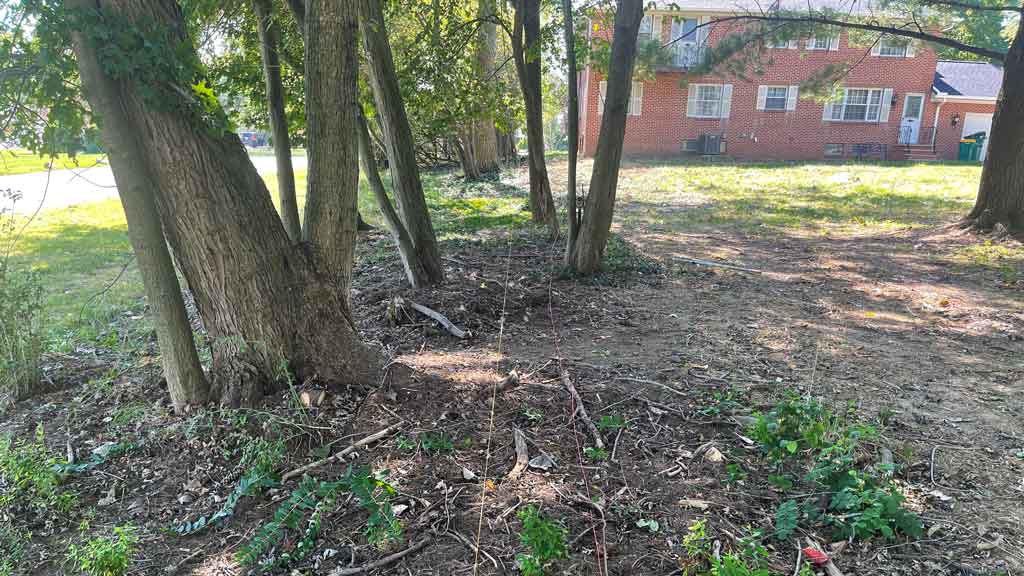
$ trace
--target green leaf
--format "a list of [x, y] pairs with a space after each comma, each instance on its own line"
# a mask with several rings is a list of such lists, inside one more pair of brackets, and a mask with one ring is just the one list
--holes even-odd
[[787, 540], [793, 532], [797, 528], [799, 519], [799, 508], [796, 500], [788, 500], [779, 506], [775, 516], [776, 537], [780, 540]]

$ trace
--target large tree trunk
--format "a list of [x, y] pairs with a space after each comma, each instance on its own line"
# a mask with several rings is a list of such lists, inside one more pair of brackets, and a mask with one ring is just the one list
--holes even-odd
[[404, 262], [411, 284], [417, 288], [443, 282], [444, 275], [435, 234], [427, 207], [417, 164], [413, 136], [401, 95], [384, 21], [380, 0], [360, 0], [361, 32], [369, 68], [369, 77], [380, 120], [398, 213], [412, 243], [413, 253], [402, 253], [403, 258], [412, 258], [417, 262]]
[[579, 132], [579, 103], [573, 13], [572, 0], [563, 0], [564, 32], [564, 37], [567, 59], [568, 92], [567, 113], [568, 150], [567, 181], [567, 189], [568, 235], [566, 246], [565, 260], [567, 265], [571, 264], [571, 259], [574, 252], [580, 224], [577, 203], [576, 176]]
[[[467, 178], [476, 179], [499, 170], [497, 136], [493, 117], [485, 110], [479, 117], [463, 130], [462, 136], [466, 162], [463, 166], [464, 173]], [[477, 43], [477, 75], [480, 82], [485, 85], [492, 83], [497, 46], [496, 7], [495, 0], [479, 0], [477, 16], [479, 20]]]
[[[157, 195], [157, 211], [213, 344], [214, 397], [232, 405], [250, 404], [284, 384], [289, 374], [299, 379], [316, 378], [338, 385], [368, 385], [376, 382], [381, 359], [362, 344], [351, 321], [346, 288], [339, 287], [334, 267], [322, 264], [318, 251], [290, 242], [265, 186], [236, 136], [198, 110], [187, 87], [138, 86], [135, 80], [117, 86], [129, 125], [136, 136], [141, 164], [148, 167]], [[316, 12], [315, 34], [327, 58], [313, 58], [338, 76], [323, 89], [350, 96], [348, 108], [334, 108], [335, 139], [352, 140], [355, 99], [354, 17]], [[177, 3], [171, 0], [100, 0], [99, 13], [122, 28], [127, 24], [137, 27], [124, 50], [135, 49], [148, 39], [150, 30], [163, 30], [185, 62], [194, 57]], [[331, 188], [346, 197], [341, 201], [326, 200], [314, 214], [325, 233], [333, 221], [343, 232], [346, 226], [353, 232], [337, 236], [352, 243], [354, 234], [355, 164], [340, 162], [343, 144], [326, 161], [343, 165], [352, 173]], [[327, 173], [316, 166], [323, 163], [323, 134], [316, 134], [310, 170], [318, 183]], [[352, 252], [335, 239], [327, 255]], [[336, 99], [325, 102], [314, 90], [316, 105], [336, 105]], [[327, 111], [315, 110], [317, 120]], [[150, 96], [157, 89], [161, 99]]]
[[[189, 320], [186, 313], [179, 283], [163, 233], [153, 194], [155, 183], [150, 176], [131, 125], [122, 106], [118, 84], [104, 73], [96, 54], [96, 47], [76, 31], [74, 35], [74, 46], [83, 87], [92, 105], [92, 111], [100, 120], [104, 147], [115, 175], [115, 180], [128, 223], [128, 232], [153, 317], [162, 364], [171, 400], [176, 412], [182, 413], [208, 400], [209, 386], [199, 361]], [[80, 9], [88, 7], [88, 0], [74, 0], [68, 5]]]
[[577, 273], [591, 274], [599, 269], [612, 222], [619, 170], [622, 153], [633, 68], [636, 52], [637, 37], [643, 9], [642, 0], [620, 0], [616, 12], [605, 104], [588, 195], [571, 265]]
[[420, 265], [420, 260], [416, 258], [415, 251], [411, 238], [402, 221], [392, 205], [380, 176], [375, 158], [367, 124], [364, 116], [360, 110], [358, 117], [358, 139], [360, 163], [376, 199], [378, 207], [398, 247], [401, 260], [410, 284], [416, 286], [416, 279], [426, 275], [426, 271], [415, 268]]
[[301, 239], [301, 223], [298, 210], [287, 118], [285, 111], [285, 101], [278, 50], [280, 38], [279, 29], [274, 17], [272, 0], [252, 0], [253, 7], [257, 22], [265, 80], [270, 126], [276, 160], [279, 203], [280, 214], [286, 230], [293, 242]]
[[358, 147], [356, 140], [356, 109], [358, 105], [357, 8], [354, 3], [325, 0], [309, 0], [306, 5], [305, 74], [308, 170], [303, 239], [311, 245], [346, 298], [351, 285], [351, 276], [357, 227]]
[[982, 231], [991, 231], [999, 225], [1018, 237], [1024, 235], [1024, 25], [1018, 30], [1003, 63], [1004, 70], [1002, 88], [993, 119], [990, 137], [975, 206], [967, 217], [966, 224]]
[[533, 221], [546, 223], [552, 238], [557, 238], [559, 231], [557, 215], [551, 192], [544, 154], [541, 51], [540, 46], [540, 0], [517, 0], [515, 4], [515, 18], [511, 40], [512, 50], [520, 86], [524, 97], [527, 132], [528, 158], [530, 189], [529, 203]]

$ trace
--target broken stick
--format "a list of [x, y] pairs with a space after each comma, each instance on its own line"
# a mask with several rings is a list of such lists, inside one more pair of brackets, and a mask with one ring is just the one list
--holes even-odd
[[561, 373], [563, 384], [573, 399], [576, 406], [576, 412], [582, 419], [594, 438], [596, 447], [603, 450], [605, 446], [600, 433], [591, 419], [577, 390], [570, 379], [567, 371], [563, 369]]
[[402, 426], [402, 422], [399, 422], [366, 437], [354, 443], [348, 447], [328, 457], [297, 468], [283, 475], [281, 479], [282, 483], [294, 477], [299, 476], [335, 460], [340, 460], [357, 449], [363, 446], [377, 441], [391, 434]]
[[425, 547], [431, 539], [428, 537], [423, 539], [403, 550], [390, 555], [373, 562], [368, 563], [358, 567], [340, 567], [336, 568], [329, 573], [329, 576], [348, 576], [361, 574], [387, 566], [400, 560], [406, 556], [415, 552]]
[[513, 432], [516, 460], [513, 467], [506, 477], [506, 481], [513, 480], [522, 474], [528, 466], [529, 460], [528, 450], [526, 438], [522, 431], [516, 428]]
[[456, 326], [444, 315], [432, 309], [415, 302], [409, 301], [410, 306], [422, 314], [434, 320], [440, 324], [454, 336], [460, 339], [466, 338], [470, 333], [461, 329]]
[[708, 260], [679, 256], [675, 256], [676, 259], [695, 264], [712, 267], [717, 267], [734, 270], [751, 273], [761, 274], [761, 270], [749, 268], [732, 264]]

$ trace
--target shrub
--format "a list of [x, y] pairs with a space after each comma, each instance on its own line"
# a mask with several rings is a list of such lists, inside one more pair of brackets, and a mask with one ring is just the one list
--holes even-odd
[[68, 558], [80, 571], [91, 576], [122, 576], [126, 574], [131, 564], [137, 541], [134, 528], [130, 525], [115, 527], [111, 537], [99, 537], [86, 541], [81, 547], [73, 544], [69, 547]]
[[14, 572], [15, 568], [19, 566], [25, 555], [25, 544], [32, 535], [17, 528], [8, 522], [0, 522], [0, 576], [11, 576]]
[[751, 437], [760, 443], [763, 450], [771, 460], [780, 461], [804, 451], [820, 449], [828, 445], [830, 432], [836, 426], [836, 419], [830, 410], [817, 400], [802, 398], [795, 394], [790, 394], [768, 412], [755, 414], [756, 420], [750, 431]]
[[37, 275], [33, 272], [16, 270], [12, 267], [10, 256], [20, 230], [10, 207], [19, 197], [9, 190], [0, 191], [0, 198], [5, 206], [0, 209], [0, 264], [0, 408], [28, 396], [38, 385], [40, 373], [40, 360], [42, 352], [42, 341], [39, 318], [43, 308], [42, 289]]

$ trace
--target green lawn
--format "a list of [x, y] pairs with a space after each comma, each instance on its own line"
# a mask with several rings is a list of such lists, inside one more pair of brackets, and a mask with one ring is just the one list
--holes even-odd
[[[970, 209], [981, 170], [976, 166], [949, 164], [820, 164], [776, 165], [628, 162], [623, 169], [615, 221], [625, 228], [700, 234], [729, 227], [766, 237], [784, 233], [815, 234], [834, 231], [857, 232], [921, 226], [951, 220]], [[44, 212], [29, 224], [12, 255], [12, 266], [38, 269], [46, 291], [49, 337], [54, 348], [65, 349], [84, 343], [114, 344], [127, 324], [146, 330], [145, 320], [140, 317], [142, 285], [132, 261], [123, 213], [117, 199]], [[478, 237], [481, 231], [529, 226], [525, 191], [508, 184], [514, 177], [506, 172], [500, 180], [468, 184], [449, 171], [424, 173], [425, 190], [439, 238], [450, 241]], [[1023, 258], [1020, 250], [980, 244], [962, 257], [966, 263], [995, 268]], [[359, 198], [362, 215], [373, 224], [382, 225], [373, 200], [363, 181]], [[550, 166], [557, 195], [564, 179], [565, 163], [558, 159]], [[297, 173], [300, 205], [305, 189], [305, 172]], [[276, 182], [272, 174], [265, 179], [275, 195]], [[581, 182], [585, 182], [590, 163], [582, 165]]]
[[[50, 157], [42, 157], [24, 150], [5, 150], [0, 152], [0, 176], [23, 174], [46, 171], [51, 161]], [[65, 154], [61, 154], [52, 160], [53, 169], [71, 169], [89, 167], [99, 162], [106, 162], [106, 154], [79, 154], [72, 158]]]

